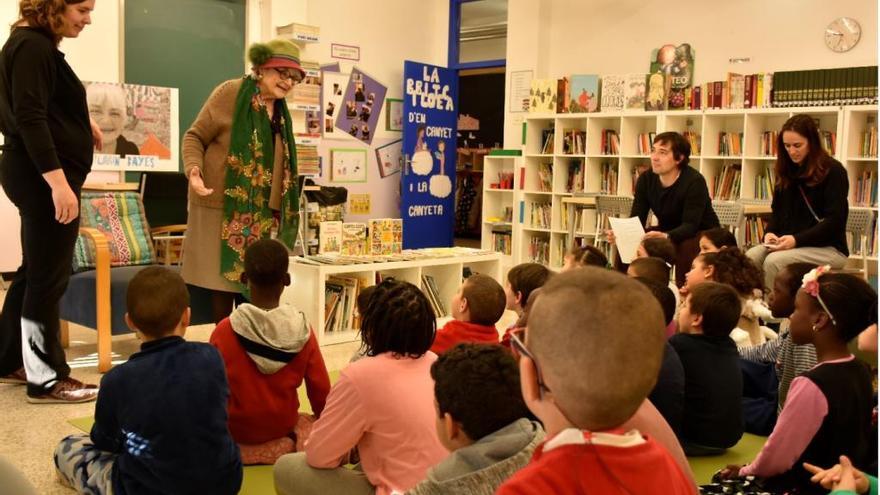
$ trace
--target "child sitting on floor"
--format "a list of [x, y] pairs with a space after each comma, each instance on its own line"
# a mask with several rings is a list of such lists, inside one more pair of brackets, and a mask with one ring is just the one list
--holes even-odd
[[430, 350], [439, 355], [461, 342], [486, 343], [498, 344], [499, 340], [498, 330], [495, 325], [505, 311], [506, 299], [504, 290], [498, 282], [490, 276], [475, 273], [464, 281], [452, 299], [451, 310], [453, 319], [448, 322], [438, 331]]
[[870, 435], [873, 404], [872, 374], [869, 367], [850, 353], [847, 344], [869, 326], [877, 323], [877, 294], [867, 282], [853, 275], [830, 273], [827, 265], [812, 270], [805, 278], [795, 300], [795, 309], [790, 319], [791, 340], [797, 345], [814, 344], [819, 364], [792, 381], [786, 402], [773, 431], [756, 459], [745, 467], [730, 465], [721, 472], [723, 477], [754, 476], [764, 479], [766, 489], [810, 494], [826, 493], [821, 487], [810, 483], [811, 474], [802, 467], [803, 462], [818, 466], [836, 465], [839, 455], [846, 455], [856, 467], [869, 464], [870, 443], [877, 437]]
[[281, 294], [291, 281], [288, 271], [289, 255], [286, 248], [278, 241], [265, 239], [254, 243], [244, 252], [244, 270], [240, 281], [250, 289], [251, 302], [238, 306], [231, 316], [218, 323], [209, 340], [220, 352], [224, 359], [230, 390], [229, 407], [229, 430], [239, 445], [243, 464], [272, 464], [282, 455], [303, 448], [313, 417], [299, 413], [299, 398], [297, 390], [304, 380], [313, 414], [320, 417], [330, 388], [329, 377], [315, 336], [302, 312], [292, 305], [280, 303]]
[[604, 268], [608, 268], [608, 261], [606, 255], [600, 249], [588, 244], [583, 245], [575, 245], [564, 256], [563, 272], [587, 266], [594, 266]]
[[740, 314], [740, 299], [730, 286], [713, 282], [703, 282], [693, 288], [686, 298], [679, 314], [679, 328], [682, 333], [674, 335], [669, 341], [678, 354], [685, 372], [685, 395], [681, 434], [681, 439], [686, 453], [691, 456], [720, 454], [737, 443], [743, 434], [742, 395], [742, 377], [736, 345], [729, 336]]
[[663, 259], [656, 257], [644, 257], [634, 259], [627, 269], [627, 275], [636, 278], [645, 278], [657, 283], [666, 286], [670, 283], [670, 266]]
[[[500, 487], [497, 494], [597, 493], [608, 494], [696, 494], [696, 489], [666, 450], [654, 440], [633, 429], [626, 431], [620, 427], [640, 409], [656, 380], [663, 348], [663, 327], [661, 310], [649, 291], [637, 282], [614, 272], [589, 267], [558, 275], [545, 286], [530, 313], [527, 328], [512, 336], [513, 348], [520, 357], [521, 386], [526, 405], [543, 421], [548, 439], [538, 447], [530, 463]], [[628, 358], [633, 355], [640, 356], [636, 362]]]
[[[506, 309], [514, 311], [521, 317], [532, 291], [541, 287], [555, 274], [545, 266], [537, 263], [522, 263], [510, 269], [507, 276], [507, 282], [504, 287], [506, 298]], [[507, 329], [501, 340], [501, 344], [510, 349], [510, 333], [519, 327], [515, 324]]]
[[744, 347], [758, 345], [778, 337], [776, 333], [760, 323], [759, 319], [771, 319], [770, 312], [764, 304], [761, 295], [764, 290], [763, 284], [764, 278], [760, 268], [755, 265], [743, 252], [735, 248], [725, 248], [717, 252], [698, 255], [692, 263], [692, 269], [686, 275], [686, 284], [681, 293], [686, 294], [693, 286], [705, 280], [709, 280], [728, 285], [734, 288], [740, 296], [742, 313], [736, 327], [731, 334], [738, 347]]
[[186, 342], [183, 338], [190, 319], [189, 296], [185, 283], [179, 275], [165, 268], [156, 266], [145, 268], [136, 274], [128, 284], [125, 321], [143, 343], [140, 351], [104, 375], [95, 409], [95, 421], [89, 436], [73, 435], [63, 439], [54, 454], [55, 465], [61, 480], [79, 493], [190, 493], [237, 494], [242, 480], [242, 467], [238, 449], [227, 428], [227, 402], [229, 394], [222, 358], [216, 349], [205, 343]]
[[434, 380], [435, 405], [437, 410], [437, 433], [441, 443], [451, 452], [448, 457], [428, 471], [427, 478], [406, 495], [435, 495], [446, 494], [493, 495], [501, 483], [528, 463], [536, 447], [544, 438], [544, 431], [539, 422], [528, 420], [529, 412], [521, 398], [518, 366], [509, 352], [498, 345], [472, 344], [458, 344], [443, 355], [431, 366], [431, 374]]
[[[389, 280], [377, 286], [362, 320], [362, 336], [367, 355], [342, 370], [338, 381], [331, 389], [322, 415], [315, 423], [303, 452], [284, 455], [276, 462], [274, 470], [276, 491], [281, 495], [298, 494], [375, 493], [382, 495], [410, 489], [425, 478], [427, 470], [448, 455], [435, 433], [436, 414], [433, 404], [433, 383], [429, 369], [438, 357], [429, 350], [435, 336], [436, 320], [430, 302], [419, 288], [407, 282]], [[354, 448], [360, 459], [360, 469], [353, 470], [342, 467], [353, 460]]]
[[713, 252], [717, 252], [725, 248], [738, 248], [738, 244], [735, 235], [727, 229], [722, 227], [718, 227], [700, 232], [699, 239], [700, 254]]
[[637, 249], [636, 258], [641, 258], [654, 257], [659, 258], [666, 262], [670, 267], [675, 265], [676, 253], [675, 247], [671, 240], [665, 237], [649, 237], [642, 240]]

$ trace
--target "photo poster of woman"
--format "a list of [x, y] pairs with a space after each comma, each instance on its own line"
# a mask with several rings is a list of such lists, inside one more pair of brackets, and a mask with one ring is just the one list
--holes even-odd
[[85, 81], [89, 115], [103, 131], [103, 148], [95, 154], [92, 169], [106, 171], [178, 171], [179, 141], [179, 108], [178, 89], [143, 85]]
[[404, 122], [403, 137], [404, 168], [401, 177], [401, 216], [403, 220], [404, 249], [433, 247], [447, 247], [453, 245], [457, 122], [458, 118], [458, 76], [455, 70], [405, 60], [404, 67], [403, 118]]
[[371, 144], [378, 126], [379, 118], [383, 106], [387, 88], [355, 67], [351, 73], [346, 90], [343, 95], [341, 106], [337, 109], [336, 126], [337, 132], [344, 132], [365, 143]]

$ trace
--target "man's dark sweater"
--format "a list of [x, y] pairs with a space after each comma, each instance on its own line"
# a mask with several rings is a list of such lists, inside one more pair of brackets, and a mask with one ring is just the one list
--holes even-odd
[[[767, 230], [779, 236], [794, 235], [797, 247], [833, 247], [845, 255], [849, 255], [845, 232], [848, 215], [848, 194], [849, 184], [846, 169], [837, 161], [831, 158], [827, 175], [823, 181], [813, 186], [805, 184], [801, 179], [790, 184], [785, 188], [775, 189], [771, 206], [772, 214]], [[801, 193], [801, 187], [809, 203], [821, 221], [816, 221]]]
[[141, 345], [141, 351], [131, 356], [129, 361], [111, 370], [103, 378], [95, 412], [95, 421], [90, 438], [98, 449], [119, 454], [111, 471], [115, 494], [236, 494], [243, 478], [239, 451], [228, 430], [226, 409], [229, 393], [223, 362], [219, 352], [209, 344], [187, 342], [179, 337], [167, 337]]
[[16, 27], [0, 52], [0, 133], [5, 134], [8, 157], [4, 156], [2, 173], [5, 183], [11, 183], [19, 187], [48, 188], [40, 174], [61, 168], [74, 190], [78, 190], [91, 168], [93, 153], [91, 129], [84, 87], [48, 34], [42, 30], [28, 27]]
[[680, 438], [685, 442], [707, 447], [730, 448], [740, 440], [744, 430], [744, 423], [742, 411], [742, 377], [739, 365], [739, 355], [735, 344], [729, 336], [714, 336], [690, 334], [676, 334], [668, 340], [678, 355], [685, 372], [685, 401]]
[[650, 209], [657, 218], [660, 231], [667, 233], [670, 239], [676, 244], [693, 237], [700, 231], [719, 226], [719, 221], [713, 209], [705, 179], [698, 171], [689, 166], [683, 166], [679, 177], [671, 186], [663, 188], [658, 175], [649, 170], [641, 174], [637, 182], [634, 202], [631, 211], [631, 216], [638, 216], [644, 226]]

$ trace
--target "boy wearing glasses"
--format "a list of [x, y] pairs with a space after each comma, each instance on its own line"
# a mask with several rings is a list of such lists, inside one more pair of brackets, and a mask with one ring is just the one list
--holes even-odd
[[669, 453], [658, 442], [634, 429], [620, 428], [644, 406], [646, 397], [656, 382], [663, 350], [663, 316], [659, 305], [647, 288], [621, 274], [596, 268], [588, 267], [555, 276], [545, 286], [530, 313], [526, 335], [512, 335], [512, 347], [520, 356], [521, 390], [527, 406], [544, 424], [548, 439], [538, 447], [530, 463], [499, 488], [498, 495], [555, 493], [650, 494], [696, 494], [696, 488]]

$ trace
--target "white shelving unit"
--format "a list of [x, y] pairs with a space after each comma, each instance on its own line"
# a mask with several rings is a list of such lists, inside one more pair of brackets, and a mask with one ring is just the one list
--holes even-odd
[[[516, 212], [514, 198], [518, 178], [515, 173], [521, 160], [521, 156], [504, 156], [488, 155], [484, 157], [483, 168], [483, 190], [481, 250], [496, 251], [501, 255], [501, 275], [504, 276], [513, 264], [517, 256], [515, 243], [513, 244]], [[495, 245], [495, 232], [510, 232], [509, 241], [505, 249]], [[501, 187], [499, 174], [511, 174], [514, 182], [507, 187]], [[509, 208], [509, 218], [506, 212]]]
[[[650, 158], [638, 148], [639, 135], [670, 131], [695, 133], [699, 136], [697, 149], [692, 150], [690, 165], [705, 177], [710, 191], [724, 166], [736, 164], [740, 167], [739, 189], [733, 200], [754, 200], [761, 199], [755, 179], [773, 168], [776, 155], [763, 155], [761, 145], [764, 132], [778, 131], [788, 118], [796, 114], [807, 114], [819, 120], [820, 130], [834, 132], [837, 144], [832, 155], [846, 167], [850, 181], [850, 201], [853, 206], [876, 206], [855, 204], [856, 181], [866, 169], [878, 173], [878, 158], [860, 156], [861, 133], [877, 125], [877, 106], [741, 109], [621, 113], [555, 114], [529, 114], [525, 120], [523, 158], [517, 164], [514, 203], [514, 262], [539, 261], [555, 268], [561, 267], [563, 254], [569, 243], [565, 208], [562, 200], [577, 191], [632, 196], [634, 191], [634, 171], [641, 166], [650, 166]], [[533, 227], [529, 217], [529, 204], [548, 201], [553, 207], [550, 228]], [[585, 154], [562, 154], [565, 131], [585, 132]], [[722, 155], [718, 145], [721, 132], [742, 134], [741, 153], [735, 156]], [[619, 138], [619, 154], [606, 154], [602, 147], [603, 130], [613, 130]], [[552, 188], [542, 191], [539, 170], [547, 164], [552, 165]], [[578, 164], [583, 168], [583, 183], [570, 188], [569, 171]], [[552, 154], [544, 146], [544, 131], [553, 130]], [[548, 242], [548, 248], [538, 256], [529, 248], [538, 242]], [[575, 234], [588, 237], [594, 234], [594, 220], [592, 230], [579, 231]], [[616, 172], [616, 183], [609, 184], [607, 171]], [[876, 253], [872, 253], [873, 269], [876, 273]]]
[[422, 274], [433, 276], [439, 289], [441, 299], [447, 307], [463, 280], [464, 269], [469, 268], [471, 272], [485, 274], [501, 281], [501, 255], [496, 253], [480, 255], [425, 259], [421, 260], [347, 265], [316, 265], [300, 263], [292, 256], [289, 271], [293, 283], [283, 291], [281, 301], [292, 304], [303, 312], [316, 333], [320, 346], [356, 341], [358, 337], [358, 329], [351, 329], [339, 332], [325, 333], [325, 283], [330, 275], [343, 275], [360, 279], [362, 287], [374, 285], [378, 274], [409, 282], [421, 288]]

